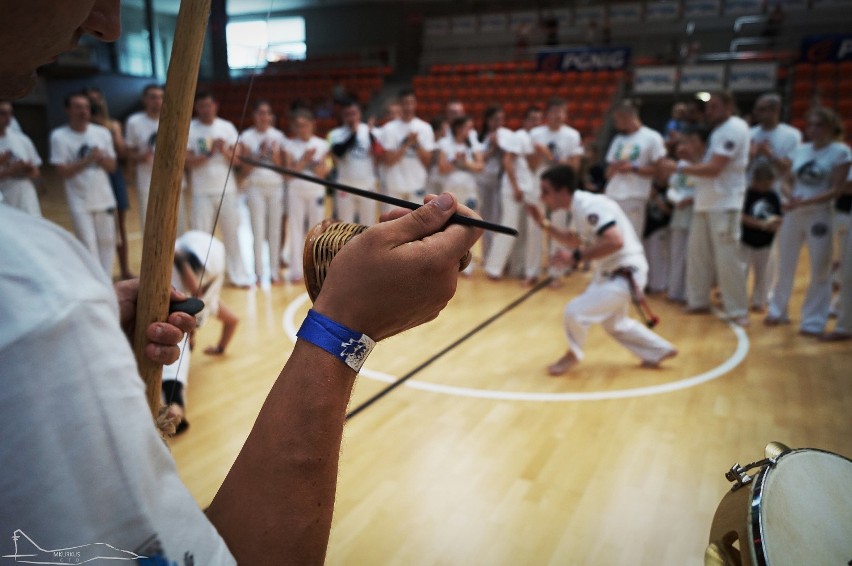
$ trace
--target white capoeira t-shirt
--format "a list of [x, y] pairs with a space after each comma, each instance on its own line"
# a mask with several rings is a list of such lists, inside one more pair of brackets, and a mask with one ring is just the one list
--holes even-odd
[[600, 274], [611, 273], [620, 267], [633, 267], [643, 278], [648, 268], [643, 246], [629, 220], [618, 203], [606, 196], [578, 190], [574, 192], [571, 209], [573, 228], [585, 242], [593, 242], [608, 229], [615, 226], [622, 232], [623, 244], [621, 249], [596, 261], [596, 272]]
[[[419, 157], [415, 147], [410, 146], [403, 157], [397, 162], [385, 168], [384, 182], [390, 193], [397, 194], [413, 193], [425, 189], [428, 172]], [[399, 149], [409, 134], [413, 132], [417, 134], [417, 143], [422, 150], [433, 152], [435, 147], [434, 132], [428, 123], [418, 118], [414, 118], [407, 122], [400, 119], [394, 120], [384, 125], [381, 130], [381, 144], [386, 150], [393, 151]]]
[[[288, 153], [294, 161], [300, 161], [308, 150], [313, 149], [314, 152], [312, 161], [317, 162], [326, 158], [330, 148], [329, 142], [317, 136], [313, 136], [306, 141], [296, 138], [287, 138], [285, 148]], [[312, 191], [322, 193], [324, 190], [324, 186], [317, 183], [293, 177], [288, 184], [290, 191]], [[305, 174], [313, 174], [309, 171], [304, 171]]]
[[[361, 123], [357, 128], [353, 145], [349, 148], [343, 156], [337, 158], [338, 182], [345, 184], [352, 185], [358, 188], [375, 188], [376, 182], [375, 167], [371, 136], [376, 136], [367, 124]], [[333, 130], [329, 133], [328, 140], [330, 145], [336, 145], [346, 142], [353, 134], [353, 130], [346, 125]]]
[[[144, 112], [139, 112], [130, 116], [126, 122], [126, 142], [128, 147], [138, 152], [150, 152], [153, 156], [156, 146], [156, 140], [159, 127], [159, 119], [150, 117]], [[150, 187], [153, 165], [153, 161], [138, 161], [136, 165], [136, 178], [137, 188], [145, 192]]]
[[[116, 158], [112, 136], [109, 130], [96, 124], [88, 124], [82, 133], [65, 126], [53, 130], [50, 138], [51, 154], [51, 163], [55, 165], [68, 165], [85, 158], [96, 148], [109, 157]], [[89, 212], [107, 211], [116, 207], [116, 202], [107, 172], [101, 167], [94, 163], [75, 175], [64, 180], [66, 193], [70, 207]]]
[[198, 155], [210, 155], [210, 159], [191, 170], [191, 178], [193, 195], [217, 196], [221, 195], [224, 187], [226, 192], [236, 192], [236, 187], [235, 175], [229, 174], [230, 168], [230, 160], [220, 152], [211, 153], [213, 143], [217, 139], [224, 139], [226, 146], [232, 146], [236, 144], [238, 139], [238, 132], [232, 123], [217, 117], [212, 124], [205, 124], [195, 118], [190, 124], [188, 142], [188, 149]]
[[54, 552], [40, 550], [76, 547], [81, 563], [107, 550], [109, 557], [145, 556], [154, 564], [236, 565], [224, 542], [181, 481], [170, 452], [155, 430], [130, 344], [120, 326], [116, 295], [97, 260], [61, 227], [8, 207], [0, 207], [0, 296], [14, 297], [14, 301], [0, 301], [0, 363], [4, 384], [0, 391], [0, 425], [5, 434], [0, 447], [0, 532], [17, 537], [13, 545], [7, 537], [2, 554], [30, 554], [29, 560], [56, 563]]
[[832, 175], [835, 168], [852, 161], [852, 156], [849, 146], [841, 142], [833, 142], [819, 149], [815, 149], [812, 143], [806, 143], [800, 146], [793, 156], [792, 172], [795, 180], [793, 190], [793, 196], [797, 198], [811, 198], [831, 189]]
[[[614, 137], [610, 145], [606, 158], [607, 163], [622, 161], [628, 161], [640, 167], [644, 167], [655, 163], [666, 155], [665, 143], [661, 135], [657, 132], [645, 126], [641, 126], [637, 131], [629, 134], [619, 134]], [[639, 199], [646, 200], [650, 197], [652, 185], [652, 178], [632, 172], [614, 174], [606, 184], [605, 195], [617, 200], [632, 199]]]
[[[731, 210], [742, 210], [747, 185], [746, 174], [750, 141], [750, 133], [747, 123], [739, 117], [732, 116], [712, 131], [703, 162], [709, 162], [715, 154], [728, 157], [729, 161], [715, 178], [700, 178], [695, 193], [695, 212]], [[705, 184], [704, 180], [713, 181]]]
[[[466, 204], [477, 196], [477, 186], [475, 174], [466, 169], [457, 167], [444, 177], [443, 190], [455, 194], [459, 201]], [[475, 149], [471, 146], [470, 141], [466, 143], [460, 143], [449, 137], [444, 137], [438, 143], [438, 148], [448, 162], [452, 163], [460, 156], [467, 161], [473, 160]]]
[[[24, 133], [7, 128], [5, 136], [0, 136], [0, 156], [7, 155], [9, 165], [16, 162], [25, 162], [38, 167], [42, 166], [42, 161], [31, 140]], [[7, 203], [12, 203], [33, 214], [38, 212], [38, 200], [34, 183], [30, 178], [10, 178], [0, 179], [0, 196], [5, 195]]]
[[[278, 128], [270, 127], [262, 132], [253, 127], [243, 131], [240, 137], [240, 142], [247, 151], [247, 156], [257, 161], [271, 163], [272, 155], [276, 149], [286, 150], [286, 137]], [[283, 176], [275, 171], [259, 167], [254, 167], [246, 179], [246, 185], [251, 186], [274, 187], [283, 186]]]

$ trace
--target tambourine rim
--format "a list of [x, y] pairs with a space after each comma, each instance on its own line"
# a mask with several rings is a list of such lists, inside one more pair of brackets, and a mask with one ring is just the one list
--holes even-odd
[[[752, 542], [751, 546], [757, 566], [769, 566], [765, 545], [765, 526], [761, 516], [762, 502], [764, 486], [770, 471], [776, 466], [766, 466], [754, 477], [750, 507], [750, 511]], [[841, 455], [825, 450], [814, 448], [798, 448], [787, 452], [778, 457], [776, 462], [781, 460], [793, 454], [804, 452], [818, 452], [842, 459], [852, 464], [852, 460]], [[754, 536], [757, 532], [758, 536]]]

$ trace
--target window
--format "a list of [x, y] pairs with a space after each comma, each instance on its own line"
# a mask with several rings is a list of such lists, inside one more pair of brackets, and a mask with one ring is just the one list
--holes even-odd
[[127, 2], [122, 6], [121, 15], [121, 22], [122, 34], [116, 44], [117, 52], [118, 71], [125, 74], [143, 77], [151, 77], [154, 73], [152, 66], [152, 57], [149, 39], [149, 31], [143, 2]]
[[297, 17], [262, 20], [235, 21], [228, 24], [226, 34], [229, 68], [240, 69], [264, 67], [267, 63], [285, 60], [302, 60], [306, 58], [305, 25], [304, 18]]

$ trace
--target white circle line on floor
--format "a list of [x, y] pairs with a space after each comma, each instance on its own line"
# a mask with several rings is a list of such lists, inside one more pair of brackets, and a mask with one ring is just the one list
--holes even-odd
[[[719, 365], [701, 374], [662, 384], [628, 389], [586, 392], [568, 392], [562, 393], [503, 391], [488, 390], [432, 383], [411, 379], [404, 383], [405, 387], [436, 393], [465, 397], [495, 400], [550, 402], [567, 402], [607, 400], [663, 394], [693, 387], [723, 376], [740, 364], [749, 351], [750, 343], [747, 335], [743, 328], [727, 320], [727, 324], [737, 339], [737, 345], [732, 355]], [[290, 303], [284, 313], [283, 324], [285, 332], [294, 343], [296, 339], [295, 313], [309, 300], [308, 294], [302, 294]], [[397, 381], [398, 377], [364, 367], [361, 371], [360, 375], [374, 380], [389, 383]]]

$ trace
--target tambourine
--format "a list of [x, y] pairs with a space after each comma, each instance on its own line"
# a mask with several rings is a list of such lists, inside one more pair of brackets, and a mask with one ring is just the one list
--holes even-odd
[[[818, 449], [793, 449], [774, 441], [767, 446], [764, 459], [744, 466], [735, 464], [725, 475], [734, 485], [722, 500], [714, 517], [705, 558], [705, 566], [820, 566], [852, 564], [852, 462], [842, 456]], [[750, 470], [758, 470], [750, 476]]]
[[[348, 242], [369, 228], [361, 224], [346, 223], [330, 219], [326, 219], [309, 230], [306, 238], [303, 255], [304, 280], [307, 292], [312, 301], [316, 300], [326, 277], [328, 268], [336, 255]], [[469, 250], [459, 261], [459, 271], [464, 270], [470, 263], [472, 257]]]

